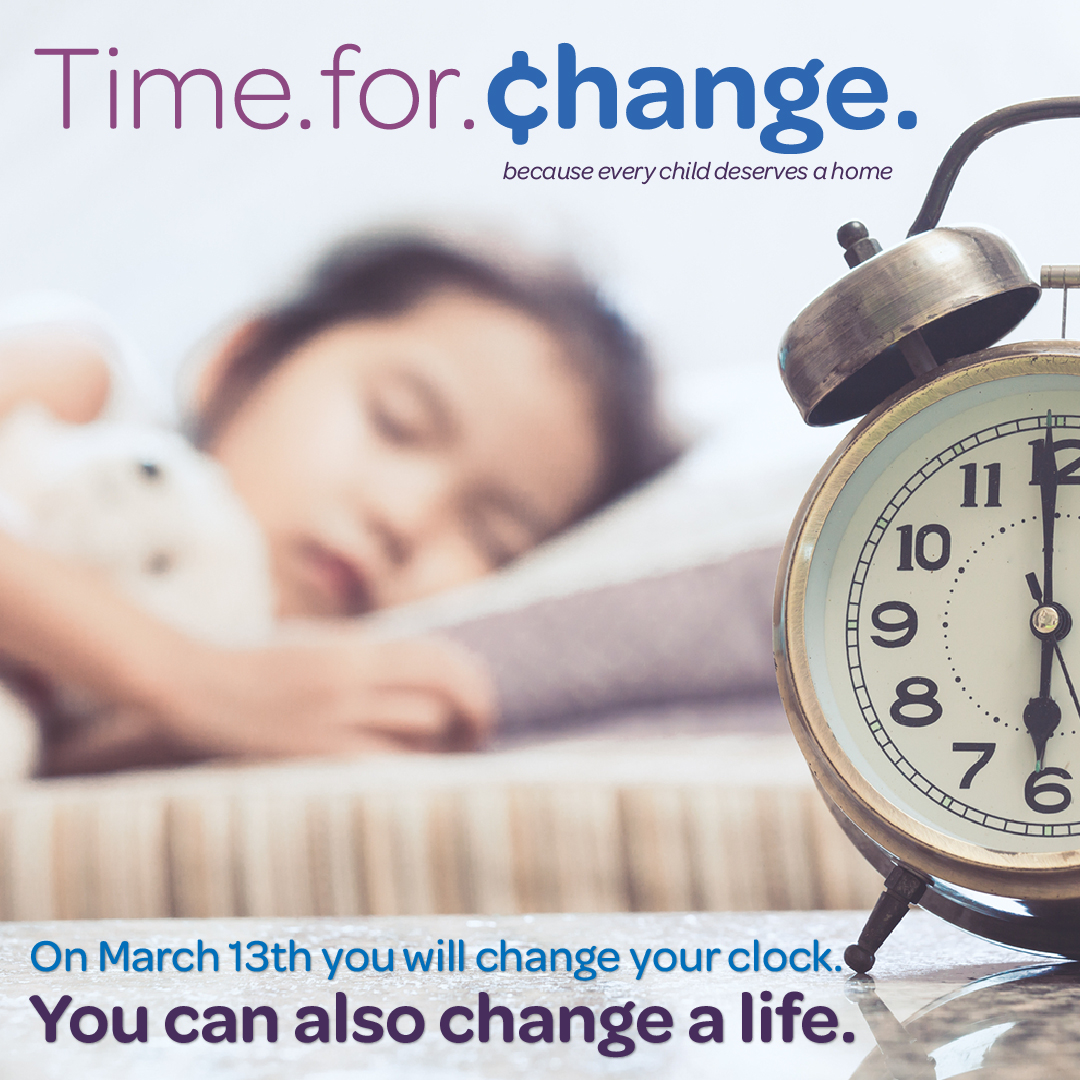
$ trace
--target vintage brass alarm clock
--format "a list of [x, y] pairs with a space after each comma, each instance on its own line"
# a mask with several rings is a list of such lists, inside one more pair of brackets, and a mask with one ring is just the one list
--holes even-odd
[[[947, 152], [907, 241], [885, 252], [856, 221], [837, 234], [852, 270], [797, 317], [782, 340], [778, 359], [785, 384], [808, 424], [825, 425], [868, 414], [841, 444], [814, 481], [790, 533], [775, 598], [775, 645], [779, 683], [792, 727], [823, 794], [858, 848], [886, 878], [884, 891], [846, 962], [860, 972], [872, 967], [875, 952], [913, 902], [985, 938], [1036, 951], [1080, 957], [1080, 624], [1080, 486], [1080, 343], [1062, 340], [991, 347], [1027, 315], [1041, 293], [1006, 241], [985, 229], [935, 227], [959, 169], [977, 146], [998, 131], [1037, 119], [1080, 115], [1080, 97], [1013, 105], [974, 124]], [[1080, 286], [1080, 267], [1043, 267], [1042, 288]]]

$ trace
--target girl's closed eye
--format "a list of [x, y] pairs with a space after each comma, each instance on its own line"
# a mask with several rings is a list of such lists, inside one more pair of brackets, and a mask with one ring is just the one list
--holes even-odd
[[382, 373], [376, 378], [367, 395], [367, 407], [373, 427], [382, 438], [398, 447], [437, 448], [448, 444], [453, 439], [455, 424], [442, 394], [423, 376], [407, 370], [394, 370]]
[[493, 569], [508, 564], [536, 545], [548, 533], [528, 507], [519, 504], [511, 497], [492, 494], [474, 501], [463, 512], [466, 535], [483, 560]]

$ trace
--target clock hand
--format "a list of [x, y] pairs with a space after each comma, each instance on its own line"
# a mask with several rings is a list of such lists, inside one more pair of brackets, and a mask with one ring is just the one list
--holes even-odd
[[1061, 710], [1050, 695], [1053, 659], [1057, 648], [1057, 630], [1064, 625], [1063, 614], [1053, 602], [1054, 532], [1058, 479], [1052, 433], [1052, 414], [1048, 410], [1044, 446], [1039, 468], [1039, 480], [1043, 526], [1043, 578], [1041, 590], [1036, 594], [1038, 582], [1032, 580], [1034, 575], [1027, 575], [1028, 586], [1039, 605], [1032, 614], [1029, 626], [1041, 643], [1039, 696], [1029, 700], [1023, 715], [1025, 725], [1032, 739], [1036, 756], [1036, 771], [1042, 771], [1046, 742], [1061, 720]]
[[1050, 607], [1053, 603], [1054, 529], [1056, 517], [1056, 504], [1058, 485], [1058, 477], [1052, 435], [1052, 413], [1048, 411], [1046, 419], [1046, 430], [1043, 453], [1040, 463], [1040, 474], [1039, 478], [1043, 524], [1043, 560], [1042, 603]]
[[1055, 641], [1055, 652], [1073, 702], [1079, 717], [1080, 715], [1080, 701], [1062, 656], [1060, 647]]
[[[1046, 744], [1061, 719], [1061, 709], [1049, 694], [1052, 671], [1052, 666], [1056, 645], [1052, 629], [1045, 635], [1035, 631], [1040, 638], [1042, 646], [1041, 653], [1040, 688], [1038, 697], [1030, 699], [1024, 710], [1023, 717], [1025, 725], [1032, 738], [1036, 756], [1035, 771], [1041, 771]], [[1048, 609], [1040, 608], [1035, 615]]]
[[[1055, 631], [1054, 651], [1062, 671], [1071, 697], [1080, 718], [1080, 699], [1072, 681], [1061, 651], [1059, 641], [1065, 637], [1071, 628], [1071, 618], [1065, 609], [1057, 605], [1059, 613], [1063, 618], [1063, 622]], [[1026, 579], [1030, 592], [1037, 604], [1041, 604], [1042, 594], [1036, 573], [1032, 572], [1026, 575]]]

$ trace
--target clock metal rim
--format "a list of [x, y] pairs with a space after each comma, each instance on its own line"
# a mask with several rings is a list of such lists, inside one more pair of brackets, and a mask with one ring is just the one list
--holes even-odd
[[806, 648], [803, 611], [813, 549], [834, 503], [859, 464], [892, 431], [926, 407], [967, 387], [1032, 373], [1080, 375], [1080, 343], [1061, 340], [1000, 346], [953, 361], [912, 388], [906, 388], [881, 404], [850, 433], [822, 468], [807, 494], [789, 534], [781, 564], [774, 605], [774, 641], [779, 688], [795, 736], [821, 789], [847, 819], [879, 846], [910, 868], [958, 886], [996, 895], [1054, 900], [1080, 897], [1080, 849], [1060, 852], [1028, 853], [997, 851], [943, 834], [903, 813], [867, 782], [840, 747], [815, 696]]

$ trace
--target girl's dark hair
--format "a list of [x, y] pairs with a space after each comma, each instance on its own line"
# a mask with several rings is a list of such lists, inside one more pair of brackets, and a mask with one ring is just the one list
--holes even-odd
[[400, 237], [347, 244], [322, 261], [296, 297], [258, 317], [228, 361], [211, 397], [195, 420], [195, 442], [209, 447], [247, 397], [278, 363], [316, 334], [342, 321], [399, 316], [438, 291], [455, 289], [501, 303], [535, 319], [560, 341], [568, 364], [590, 390], [605, 452], [605, 470], [585, 513], [614, 498], [656, 473], [677, 456], [677, 446], [664, 429], [657, 410], [653, 371], [641, 340], [576, 271], [564, 267], [534, 266], [522, 271], [424, 238]]

